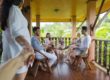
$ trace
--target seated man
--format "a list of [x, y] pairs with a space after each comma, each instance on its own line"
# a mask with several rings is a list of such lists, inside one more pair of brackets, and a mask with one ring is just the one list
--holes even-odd
[[39, 38], [40, 40], [39, 35], [40, 31], [39, 27], [34, 27], [33, 29], [34, 35], [31, 40], [32, 45], [35, 51], [36, 58], [40, 60], [44, 59], [45, 57], [49, 59], [49, 67], [50, 67], [56, 62], [57, 58], [57, 57], [54, 53], [50, 53], [46, 52], [44, 48], [41, 44]]
[[[87, 32], [87, 28], [88, 27], [84, 26], [82, 28], [82, 34], [85, 35], [81, 38], [81, 42], [79, 46], [74, 46], [73, 51], [74, 55], [73, 53], [74, 57], [74, 62], [71, 64], [74, 64], [74, 69], [78, 69], [76, 68], [80, 65], [78, 64], [81, 64], [81, 59], [82, 61], [82, 58], [85, 63], [89, 68], [90, 70], [91, 68], [91, 67], [88, 61], [87, 62], [87, 58], [88, 54], [87, 55], [88, 51], [88, 50], [90, 46], [91, 42], [91, 38], [89, 34]], [[70, 58], [73, 59], [73, 56]]]
[[88, 27], [84, 26], [82, 28], [82, 34], [85, 35], [81, 38], [81, 42], [79, 46], [74, 47], [75, 55], [80, 55], [85, 56], [87, 53], [91, 43], [91, 38], [89, 34], [87, 32], [87, 28]]

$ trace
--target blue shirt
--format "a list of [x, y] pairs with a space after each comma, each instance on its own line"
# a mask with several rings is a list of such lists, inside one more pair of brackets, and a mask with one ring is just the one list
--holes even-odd
[[33, 48], [36, 49], [40, 50], [44, 50], [44, 48], [41, 44], [39, 40], [34, 36], [31, 38], [31, 43]]

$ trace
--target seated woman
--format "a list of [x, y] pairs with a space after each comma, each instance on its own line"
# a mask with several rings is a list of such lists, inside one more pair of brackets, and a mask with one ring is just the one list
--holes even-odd
[[67, 52], [66, 57], [66, 59], [65, 60], [70, 62], [71, 64], [72, 62], [72, 61], [75, 57], [74, 49], [79, 46], [80, 46], [81, 42], [81, 37], [80, 33], [77, 33], [77, 37], [75, 38], [74, 39], [70, 45], [65, 47], [64, 49], [67, 49], [66, 54]]
[[52, 53], [56, 55], [58, 58], [57, 54], [56, 49], [54, 45], [52, 40], [51, 35], [52, 34], [48, 33], [47, 32], [45, 41], [44, 46], [46, 50], [46, 52]]
[[65, 55], [65, 50], [61, 50], [66, 47], [65, 46], [63, 38], [60, 38], [59, 41], [57, 48], [58, 57], [61, 58]]
[[73, 54], [76, 47], [80, 47], [81, 41], [81, 34], [79, 33], [77, 33], [77, 37], [75, 38], [74, 39], [71, 46], [69, 47], [70, 49], [69, 48], [70, 52], [69, 56], [73, 58], [75, 57], [75, 54]]
[[45, 43], [44, 44], [45, 48], [49, 48], [47, 47], [53, 45], [53, 41], [52, 41], [50, 33], [47, 33], [46, 36]]
[[57, 58], [58, 57], [54, 54], [46, 52], [44, 48], [41, 44], [39, 39], [39, 35], [40, 31], [39, 27], [34, 27], [33, 29], [34, 35], [31, 40], [32, 45], [35, 51], [36, 59], [43, 60], [41, 59], [48, 58], [49, 60], [49, 67], [50, 67], [56, 62]]

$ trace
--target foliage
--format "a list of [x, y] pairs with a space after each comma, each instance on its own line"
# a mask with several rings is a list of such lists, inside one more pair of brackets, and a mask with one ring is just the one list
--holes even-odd
[[71, 37], [71, 25], [72, 27], [71, 23], [62, 23], [54, 22], [56, 23], [42, 25], [41, 28], [41, 36], [44, 37], [45, 37], [46, 33], [49, 33], [47, 32], [51, 33], [52, 38], [53, 37]]
[[96, 38], [103, 39], [109, 39], [110, 41], [110, 27], [106, 27], [104, 26], [100, 28], [96, 31]]
[[[51, 33], [52, 38], [53, 37], [71, 37], [72, 28], [72, 24], [70, 23], [66, 23], [62, 22], [58, 23], [59, 22], [56, 22], [47, 24], [45, 23], [43, 26], [41, 23], [41, 36], [44, 37], [45, 37], [46, 33], [49, 33], [47, 32]], [[101, 28], [98, 28], [95, 32], [95, 34], [96, 38], [103, 39], [109, 39], [110, 41], [110, 29], [109, 25], [110, 27], [110, 22], [108, 20], [110, 17], [110, 14], [109, 16], [108, 14], [109, 18], [108, 16], [107, 20], [105, 20], [100, 27]], [[80, 25], [78, 22], [77, 25]]]
[[97, 29], [95, 33], [96, 38], [103, 39], [105, 39], [110, 40], [110, 15], [109, 13], [106, 19], [102, 24], [100, 27], [100, 28]]

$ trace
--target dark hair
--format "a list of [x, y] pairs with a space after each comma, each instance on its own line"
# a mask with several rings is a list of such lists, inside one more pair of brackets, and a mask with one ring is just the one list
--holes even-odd
[[53, 38], [50, 37], [48, 38], [47, 35], [51, 34], [49, 32], [48, 34], [47, 32], [46, 37], [47, 38], [50, 40]]
[[88, 27], [87, 29], [87, 26], [82, 26], [82, 30], [87, 31]]
[[17, 6], [21, 4], [19, 3], [21, 3], [25, 0], [13, 0], [13, 2], [12, 3]]
[[1, 26], [2, 30], [4, 30], [8, 27], [7, 22], [7, 20], [9, 16], [9, 12], [10, 8], [13, 4], [17, 6], [22, 2], [24, 1], [22, 0], [3, 0], [2, 6], [1, 17]]
[[51, 34], [50, 33], [46, 33], [46, 37], [47, 39], [47, 35]]
[[34, 34], [36, 30], [41, 29], [38, 27], [34, 27], [33, 30]]

